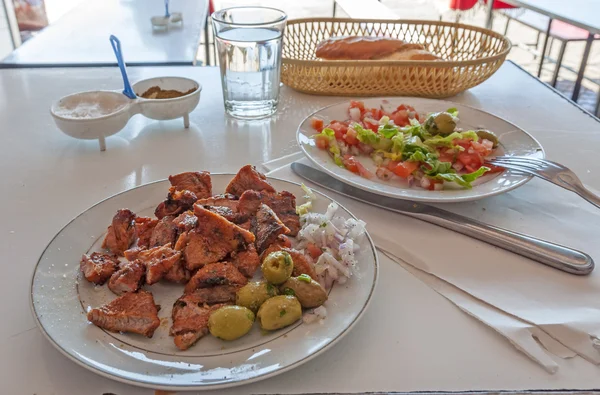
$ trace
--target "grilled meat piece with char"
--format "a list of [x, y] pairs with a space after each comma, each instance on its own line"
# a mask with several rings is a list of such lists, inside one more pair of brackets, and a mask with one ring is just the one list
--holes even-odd
[[250, 190], [260, 191], [275, 192], [275, 190], [267, 180], [265, 175], [257, 171], [255, 167], [251, 165], [247, 165], [242, 167], [228, 185], [225, 191], [227, 193], [240, 197], [245, 191]]
[[212, 182], [209, 172], [185, 172], [175, 175], [169, 176], [169, 180], [172, 186], [178, 191], [183, 191], [185, 190], [193, 192], [198, 199], [209, 198], [212, 194]]
[[150, 247], [150, 241], [154, 228], [157, 224], [159, 220], [146, 217], [136, 217], [134, 221], [135, 231], [137, 239], [137, 247], [144, 249]]
[[282, 222], [269, 206], [261, 203], [256, 213], [255, 217], [252, 218], [252, 223], [251, 230], [254, 234], [256, 238], [255, 244], [259, 254], [261, 253], [277, 240], [278, 236], [282, 234], [289, 234], [290, 230]]
[[87, 319], [95, 325], [106, 330], [114, 332], [128, 332], [137, 333], [151, 338], [153, 334], [160, 324], [158, 316], [158, 308], [155, 304], [152, 294], [146, 291], [140, 291], [135, 293], [126, 293], [105, 305], [99, 308], [91, 309], [87, 315]]
[[226, 262], [219, 262], [205, 265], [194, 274], [186, 285], [183, 293], [190, 293], [199, 288], [209, 288], [218, 285], [226, 285], [241, 286], [245, 285], [248, 281], [244, 276], [232, 263]]
[[126, 263], [121, 265], [121, 269], [117, 270], [110, 278], [108, 284], [108, 288], [114, 293], [118, 295], [129, 292], [134, 292], [138, 291], [144, 281], [144, 275], [146, 271], [146, 266], [138, 260]]
[[124, 251], [128, 249], [133, 244], [136, 235], [134, 223], [134, 220], [136, 216], [133, 212], [127, 209], [119, 209], [113, 218], [110, 226], [108, 227], [107, 232], [102, 244], [102, 248], [106, 249], [115, 254], [122, 256]]
[[83, 255], [80, 262], [80, 268], [85, 278], [89, 281], [98, 285], [104, 284], [113, 274], [117, 269], [119, 265], [119, 261], [116, 256], [98, 252], [94, 252], [89, 255]]
[[289, 236], [296, 236], [300, 228], [299, 216], [296, 212], [296, 204], [294, 195], [286, 191], [280, 193], [276, 193], [250, 190], [243, 193], [239, 201], [239, 213], [243, 215], [250, 216], [254, 215], [262, 203], [269, 206], [290, 231]]
[[218, 262], [222, 260], [232, 252], [249, 243], [253, 243], [255, 239], [254, 235], [230, 222], [221, 216], [206, 209], [198, 205], [194, 205], [194, 210], [195, 214], [198, 218], [198, 224], [196, 228], [180, 236], [181, 241], [178, 239], [178, 247], [184, 244], [183, 250], [187, 269], [194, 270], [201, 267], [206, 264]]
[[173, 246], [176, 240], [178, 232], [178, 228], [174, 221], [175, 217], [171, 216], [165, 216], [157, 223], [153, 230], [149, 243], [149, 247], [153, 247], [162, 246], [166, 244]]
[[160, 281], [172, 268], [180, 259], [181, 255], [180, 251], [173, 250], [169, 244], [165, 244], [165, 245], [141, 251], [137, 256], [137, 259], [146, 266], [146, 283], [150, 285]]
[[235, 303], [236, 293], [239, 287], [230, 285], [220, 285], [209, 288], [203, 288], [197, 289], [189, 294], [185, 294], [176, 301], [173, 306], [172, 315], [173, 324], [170, 330], [170, 335], [174, 337], [174, 342], [179, 349], [184, 350], [192, 346], [195, 342], [208, 333], [208, 319], [211, 312], [227, 304]]
[[176, 190], [175, 187], [171, 187], [166, 200], [162, 202], [156, 207], [155, 212], [156, 217], [160, 219], [166, 216], [176, 216], [186, 211], [191, 209], [193, 205], [197, 200], [196, 194], [188, 190]]
[[232, 211], [237, 212], [238, 210], [238, 198], [232, 194], [227, 193], [223, 194], [208, 197], [210, 198], [199, 199], [196, 203], [202, 206], [218, 206], [230, 208]]
[[260, 261], [259, 256], [254, 245], [250, 243], [251, 244], [247, 244], [245, 249], [241, 249], [237, 251], [232, 252], [229, 259], [234, 266], [247, 278], [252, 278], [260, 265]]
[[173, 220], [173, 224], [177, 227], [178, 232], [190, 231], [196, 227], [198, 222], [198, 218], [194, 215], [193, 211], [189, 210], [181, 214]]

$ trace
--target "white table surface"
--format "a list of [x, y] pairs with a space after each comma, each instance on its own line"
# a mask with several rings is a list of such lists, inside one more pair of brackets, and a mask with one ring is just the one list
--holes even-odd
[[502, 0], [505, 2], [512, 5], [529, 9], [539, 13], [584, 29], [595, 34], [600, 34], [600, 1], [596, 0], [571, 0], [567, 1], [563, 0]]
[[171, 0], [170, 5], [170, 12], [182, 12], [184, 25], [164, 31], [153, 29], [150, 20], [151, 16], [164, 16], [164, 0], [93, 0], [81, 2], [78, 6], [11, 53], [0, 66], [14, 65], [25, 66], [54, 65], [80, 65], [85, 64], [110, 65], [117, 63], [108, 37], [113, 34], [119, 38], [127, 64], [191, 64], [195, 63], [200, 37], [206, 21], [208, 0]]
[[[199, 107], [191, 115], [192, 128], [184, 131], [181, 120], [157, 122], [136, 115], [122, 132], [107, 139], [107, 151], [100, 152], [96, 141], [78, 141], [63, 134], [55, 128], [48, 109], [53, 99], [80, 90], [120, 88], [120, 74], [117, 68], [37, 69], [0, 69], [0, 116], [1, 122], [0, 176], [0, 260], [2, 267], [0, 317], [0, 394], [152, 394], [151, 390], [140, 389], [103, 378], [73, 363], [54, 349], [35, 326], [29, 307], [30, 276], [38, 258], [49, 240], [74, 216], [100, 200], [121, 191], [186, 170], [235, 171], [246, 163], [258, 164], [296, 151], [295, 129], [304, 116], [322, 106], [343, 100], [336, 97], [307, 96], [282, 87], [280, 112], [271, 120], [246, 123], [224, 117], [218, 69], [193, 67], [143, 68], [129, 68], [132, 80], [163, 75], [178, 75], [196, 78], [204, 86]], [[552, 376], [512, 347], [506, 340], [461, 311], [398, 266], [384, 264], [373, 302], [360, 323], [339, 343], [319, 357], [294, 370], [265, 381], [218, 392], [220, 394], [451, 390], [584, 389], [600, 388], [600, 368], [578, 358], [559, 361], [560, 371]], [[600, 123], [511, 63], [506, 63], [489, 81], [452, 99], [504, 116], [532, 133], [543, 144], [549, 157], [570, 166], [587, 183], [600, 190], [600, 164], [596, 158], [600, 143]], [[493, 223], [480, 208], [472, 216]], [[551, 241], [568, 243], [568, 239]]]

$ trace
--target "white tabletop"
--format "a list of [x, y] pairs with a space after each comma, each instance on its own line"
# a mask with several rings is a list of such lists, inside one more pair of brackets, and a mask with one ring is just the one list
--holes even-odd
[[539, 13], [584, 29], [595, 34], [600, 34], [600, 1], [596, 0], [572, 0], [568, 1], [562, 0], [502, 0], [505, 2], [512, 5], [529, 9]]
[[181, 12], [183, 16], [183, 25], [173, 25], [168, 31], [153, 29], [150, 19], [154, 16], [163, 16], [165, 11], [163, 0], [102, 0], [81, 2], [77, 7], [18, 48], [0, 63], [0, 67], [14, 65], [22, 66], [57, 65], [81, 65], [85, 64], [108, 65], [117, 64], [108, 38], [112, 34], [119, 37], [127, 64], [194, 64], [201, 34], [205, 24], [207, 15], [207, 0], [174, 0], [170, 2], [170, 13]]
[[[48, 242], [70, 219], [100, 200], [120, 191], [183, 171], [195, 169], [233, 172], [246, 163], [257, 164], [296, 151], [295, 129], [303, 117], [322, 106], [343, 100], [338, 97], [321, 97], [299, 94], [286, 87], [282, 88], [280, 112], [271, 120], [250, 122], [233, 121], [224, 116], [218, 69], [197, 67], [129, 68], [132, 80], [163, 75], [179, 75], [197, 79], [203, 86], [201, 104], [191, 115], [192, 128], [184, 131], [181, 120], [157, 122], [136, 115], [122, 132], [107, 139], [107, 151], [100, 153], [97, 142], [75, 140], [56, 130], [48, 110], [52, 101], [66, 94], [83, 90], [120, 88], [120, 74], [117, 68], [25, 69], [0, 69], [0, 116], [2, 120], [0, 154], [0, 200], [0, 261], [4, 268], [0, 289], [0, 318], [0, 389], [2, 394], [153, 394], [150, 390], [139, 389], [103, 378], [71, 362], [48, 343], [34, 324], [29, 307], [30, 276], [38, 258]], [[288, 393], [450, 390], [600, 388], [600, 368], [578, 358], [558, 361], [561, 369], [553, 376], [512, 347], [505, 339], [470, 317], [396, 265], [381, 266], [380, 283], [367, 314], [345, 338], [321, 356], [292, 371], [264, 381], [224, 391], [218, 394], [257, 393]], [[489, 81], [453, 99], [503, 116], [532, 133], [543, 144], [549, 157], [570, 166], [587, 183], [600, 190], [600, 164], [596, 159], [600, 140], [600, 122], [511, 63], [506, 63]], [[479, 209], [473, 215], [481, 220], [494, 223]]]

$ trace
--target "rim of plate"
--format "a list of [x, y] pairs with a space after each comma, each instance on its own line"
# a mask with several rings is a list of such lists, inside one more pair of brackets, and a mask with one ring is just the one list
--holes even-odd
[[[395, 193], [374, 189], [359, 183], [353, 182], [329, 170], [316, 160], [307, 150], [305, 145], [300, 142], [301, 126], [312, 117], [327, 109], [347, 103], [353, 99], [349, 99], [325, 106], [313, 112], [304, 118], [298, 125], [296, 135], [296, 141], [304, 154], [310, 161], [320, 169], [329, 175], [343, 182], [351, 185], [363, 190], [374, 193], [378, 195], [404, 200], [411, 200], [432, 203], [454, 203], [472, 201], [505, 193], [515, 189], [529, 182], [535, 176], [529, 175], [522, 175], [522, 179], [509, 186], [499, 190], [480, 194], [475, 196], [462, 196], [447, 198], [404, 196]], [[401, 98], [407, 100], [443, 101], [464, 107], [506, 123], [517, 129], [535, 142], [539, 148], [543, 160], [546, 156], [545, 150], [538, 140], [522, 128], [515, 124], [495, 114], [464, 104], [442, 99], [435, 99], [420, 97], [406, 96], [396, 96], [394, 97], [372, 97], [358, 98], [362, 100], [392, 100]], [[408, 189], [396, 188], [403, 190]]]
[[[103, 377], [123, 383], [156, 390], [199, 391], [229, 388], [257, 382], [283, 373], [293, 369], [313, 359], [333, 346], [340, 340], [360, 321], [370, 304], [379, 279], [379, 259], [376, 246], [369, 233], [365, 228], [365, 234], [373, 252], [374, 264], [374, 278], [367, 299], [355, 319], [340, 333], [333, 339], [311, 354], [284, 367], [277, 370], [250, 378], [221, 384], [201, 385], [163, 385], [134, 380], [118, 375], [112, 374], [95, 366], [91, 366], [67, 351], [47, 333], [36, 312], [33, 297], [33, 289], [38, 267], [45, 253], [57, 237], [72, 223], [84, 214], [95, 207], [113, 198], [146, 186], [169, 181], [166, 179], [161, 179], [131, 188], [112, 195], [92, 205], [67, 222], [51, 239], [41, 253], [31, 275], [29, 297], [29, 305], [37, 326], [48, 341], [62, 354], [75, 363]], [[335, 203], [353, 218], [359, 220], [356, 216], [344, 206], [327, 195], [313, 188], [313, 191]], [[301, 184], [275, 177], [266, 176], [268, 179], [281, 181], [300, 188]], [[219, 172], [221, 173], [209, 173], [213, 176], [235, 176], [235, 173]]]

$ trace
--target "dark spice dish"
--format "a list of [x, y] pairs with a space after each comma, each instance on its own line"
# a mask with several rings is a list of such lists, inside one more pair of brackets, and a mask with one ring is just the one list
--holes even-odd
[[143, 98], [150, 99], [168, 99], [180, 97], [185, 96], [194, 92], [198, 89], [197, 88], [193, 88], [185, 92], [183, 92], [176, 90], [164, 90], [157, 86], [153, 86], [140, 95], [139, 96]]

